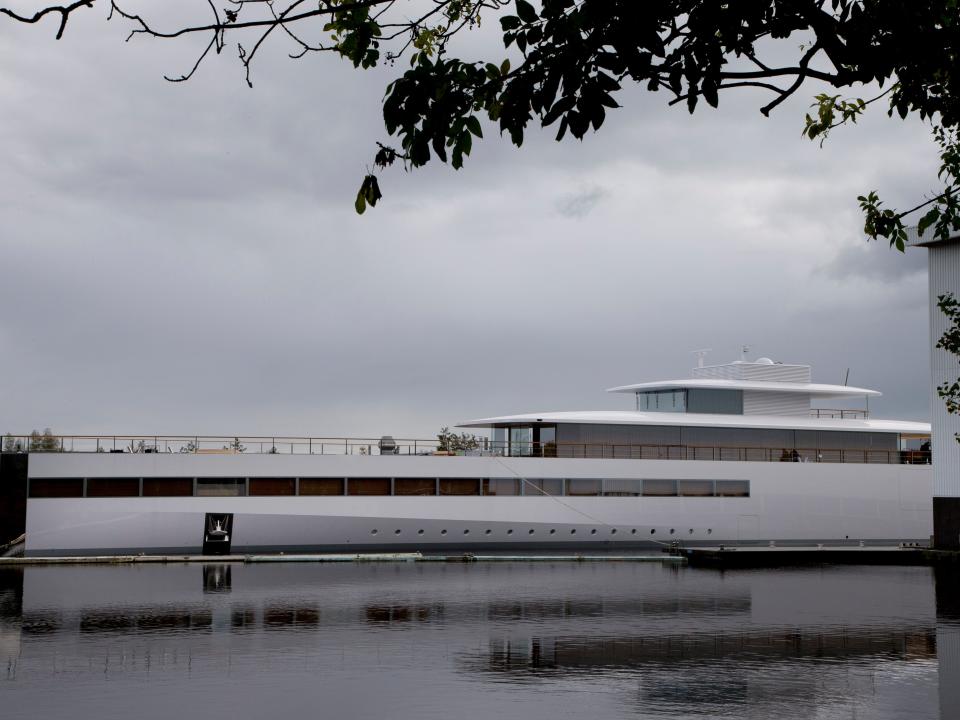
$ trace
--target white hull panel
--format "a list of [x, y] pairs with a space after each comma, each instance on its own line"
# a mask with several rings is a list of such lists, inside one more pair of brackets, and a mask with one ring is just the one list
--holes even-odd
[[672, 540], [690, 544], [863, 541], [869, 543], [926, 542], [932, 532], [931, 466], [687, 461], [315, 456], [108, 456], [63, 454], [31, 457], [30, 477], [313, 476], [646, 478], [750, 480], [750, 498], [690, 497], [313, 497], [38, 498], [27, 501], [27, 555], [157, 552], [193, 553], [200, 551], [205, 513], [234, 513], [232, 551], [419, 549], [426, 550], [501, 548], [602, 548], [669, 544]]

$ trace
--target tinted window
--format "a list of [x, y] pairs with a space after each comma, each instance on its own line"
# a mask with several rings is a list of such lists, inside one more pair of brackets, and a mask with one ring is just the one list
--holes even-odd
[[479, 495], [480, 485], [479, 479], [463, 479], [459, 478], [451, 479], [445, 479], [441, 478], [439, 481], [440, 495]]
[[411, 496], [409, 495], [430, 496], [437, 494], [435, 478], [396, 478], [394, 481], [394, 494], [396, 495]]
[[299, 489], [300, 495], [309, 496], [338, 496], [344, 494], [344, 478], [300, 478], [299, 485]]
[[245, 494], [245, 481], [241, 478], [197, 478], [197, 496], [218, 497], [241, 496]]
[[531, 496], [540, 496], [544, 495], [555, 496], [563, 495], [563, 480], [559, 478], [553, 478], [551, 479], [529, 479], [524, 484], [524, 494]]
[[716, 483], [716, 495], [728, 497], [748, 497], [750, 493], [749, 481], [735, 480], [718, 480]]
[[638, 496], [642, 494], [642, 481], [638, 479], [605, 479], [603, 482], [603, 494], [606, 496]]
[[600, 479], [576, 479], [572, 478], [567, 480], [567, 491], [569, 496], [595, 496], [601, 494], [601, 483]]
[[294, 478], [249, 478], [249, 494], [252, 496], [286, 496], [295, 495], [296, 486], [296, 482]]
[[678, 494], [682, 496], [713, 496], [714, 492], [714, 482], [710, 480], [680, 480], [678, 483]]
[[520, 494], [520, 480], [515, 478], [492, 478], [483, 480], [483, 495], [515, 496]]
[[179, 477], [177, 478], [143, 478], [143, 496], [148, 497], [193, 496], [193, 478], [187, 478]]
[[83, 497], [83, 480], [79, 478], [35, 478], [29, 480], [29, 498], [62, 498]]
[[657, 479], [645, 479], [643, 482], [643, 496], [675, 496], [677, 493], [677, 484], [675, 480]]
[[382, 496], [391, 494], [391, 483], [390, 478], [349, 478], [347, 484], [347, 489], [348, 495], [357, 496]]
[[86, 491], [87, 497], [135, 497], [140, 495], [140, 482], [138, 478], [88, 478]]

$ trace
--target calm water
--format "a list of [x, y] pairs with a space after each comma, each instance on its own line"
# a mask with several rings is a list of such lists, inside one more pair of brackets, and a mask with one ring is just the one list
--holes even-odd
[[29, 568], [0, 572], [0, 718], [136, 718], [447, 718], [778, 718], [960, 718], [960, 611], [955, 580], [926, 568], [826, 568], [722, 573], [656, 564], [555, 562], [530, 564], [244, 565]]

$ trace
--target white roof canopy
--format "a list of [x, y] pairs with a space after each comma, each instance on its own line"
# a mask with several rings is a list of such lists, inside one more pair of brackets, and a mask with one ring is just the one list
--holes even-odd
[[489, 428], [499, 425], [516, 424], [539, 424], [576, 423], [622, 425], [651, 425], [747, 428], [767, 428], [805, 430], [834, 430], [870, 432], [889, 432], [928, 435], [931, 429], [930, 424], [910, 421], [862, 419], [834, 419], [797, 416], [774, 416], [622, 411], [581, 411], [577, 412], [549, 412], [514, 415], [477, 419], [458, 424], [457, 427]]
[[620, 386], [608, 389], [607, 392], [631, 393], [686, 389], [724, 389], [766, 392], [803, 394], [812, 397], [830, 397], [881, 396], [881, 392], [869, 389], [840, 385], [809, 383], [744, 380], [710, 379], [683, 379], [678, 380], [651, 382]]

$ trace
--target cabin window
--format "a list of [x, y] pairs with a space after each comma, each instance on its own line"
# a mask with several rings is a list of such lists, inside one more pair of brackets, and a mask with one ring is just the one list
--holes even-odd
[[678, 483], [678, 495], [683, 496], [709, 497], [714, 495], [714, 482], [711, 480], [680, 480]]
[[563, 495], [563, 479], [556, 478], [550, 479], [535, 479], [527, 480], [524, 484], [524, 494], [530, 496], [541, 496], [545, 495], [552, 496], [559, 496]]
[[644, 496], [662, 497], [677, 496], [677, 483], [675, 480], [663, 479], [645, 479], [642, 486]]
[[437, 494], [436, 482], [436, 478], [394, 478], [394, 494], [400, 496], [433, 496]]
[[29, 482], [29, 498], [78, 498], [83, 496], [83, 480], [79, 478], [31, 478]]
[[353, 496], [389, 496], [391, 493], [391, 482], [390, 478], [349, 478], [347, 484], [347, 494]]
[[567, 480], [567, 494], [571, 496], [597, 496], [601, 494], [601, 479], [589, 479], [571, 478]]
[[197, 486], [196, 495], [203, 497], [227, 497], [242, 496], [246, 494], [246, 483], [244, 478], [197, 478]]
[[530, 456], [533, 452], [533, 431], [532, 427], [510, 427], [510, 450], [509, 455], [514, 457], [521, 456]]
[[665, 412], [686, 412], [686, 390], [676, 390], [658, 391], [637, 393], [637, 410], [642, 411]]
[[172, 497], [193, 496], [193, 478], [176, 477], [170, 478], [154, 477], [152, 478], [143, 478], [143, 488], [142, 492], [144, 497]]
[[520, 494], [520, 480], [515, 478], [490, 478], [483, 480], [483, 494], [494, 496], [515, 496]]
[[295, 478], [249, 478], [249, 496], [291, 496], [296, 494], [296, 482]]
[[479, 479], [472, 479], [454, 478], [448, 479], [440, 478], [439, 483], [440, 495], [454, 495], [458, 496], [479, 495], [480, 485]]
[[339, 496], [344, 495], [344, 478], [300, 478], [299, 485], [299, 493], [303, 496]]
[[638, 496], [642, 494], [642, 481], [637, 479], [605, 479], [603, 482], [604, 496]]
[[716, 483], [716, 495], [723, 497], [750, 497], [750, 485], [749, 481], [741, 480], [718, 480]]
[[86, 497], [138, 497], [140, 494], [140, 482], [139, 478], [88, 478], [86, 488]]

